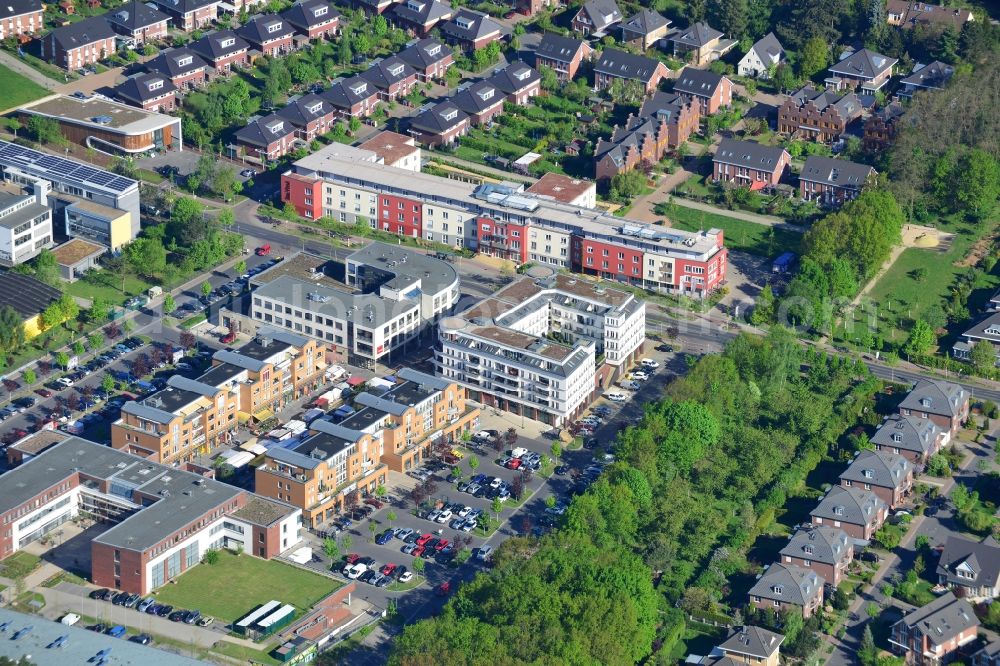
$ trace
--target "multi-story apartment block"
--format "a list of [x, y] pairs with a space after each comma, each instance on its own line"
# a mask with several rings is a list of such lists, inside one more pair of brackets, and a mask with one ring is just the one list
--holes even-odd
[[768, 146], [754, 142], [727, 138], [722, 140], [713, 158], [713, 180], [730, 182], [752, 190], [768, 189], [777, 186], [792, 160], [790, 154], [781, 147]]
[[917, 416], [904, 416], [896, 414], [889, 416], [870, 439], [877, 451], [898, 455], [906, 458], [915, 466], [923, 467], [931, 457], [950, 441], [952, 432], [941, 428], [928, 419]]
[[28, 35], [33, 35], [42, 31], [44, 27], [44, 7], [41, 0], [11, 0], [0, 7], [0, 40], [24, 35], [26, 40]]
[[825, 205], [837, 207], [850, 200], [856, 198], [877, 173], [872, 166], [823, 156], [808, 156], [798, 181], [801, 199], [820, 202]]
[[598, 181], [608, 181], [617, 174], [637, 168], [648, 168], [657, 163], [671, 150], [675, 149], [697, 130], [700, 117], [699, 105], [693, 98], [658, 92], [643, 104], [639, 117], [630, 115], [621, 127], [616, 126], [610, 139], [599, 138], [594, 153], [595, 175]]
[[897, 60], [866, 49], [861, 49], [842, 58], [839, 62], [828, 68], [831, 76], [825, 79], [825, 83], [834, 90], [854, 90], [860, 87], [863, 93], [873, 94], [882, 88], [891, 78]]
[[506, 100], [503, 92], [488, 79], [477, 81], [458, 91], [452, 96], [451, 101], [463, 112], [468, 115], [471, 123], [477, 125], [487, 124], [502, 113], [504, 104]]
[[390, 56], [372, 64], [361, 76], [376, 88], [381, 99], [385, 101], [393, 101], [409, 94], [417, 84], [417, 72], [398, 56]]
[[174, 110], [176, 103], [176, 88], [170, 79], [157, 73], [140, 73], [127, 78], [124, 82], [115, 87], [115, 95], [119, 100], [147, 111], [156, 112], [165, 112]]
[[301, 511], [288, 504], [271, 500], [213, 479], [211, 470], [170, 467], [74, 436], [50, 446], [0, 478], [0, 557], [6, 557], [59, 528], [63, 524], [84, 512], [113, 525], [91, 541], [91, 578], [94, 584], [138, 594], [150, 593], [199, 563], [208, 549], [239, 548], [251, 556], [271, 558], [294, 547], [300, 540]]
[[615, 49], [607, 48], [602, 53], [594, 67], [594, 90], [599, 91], [608, 88], [616, 81], [628, 82], [635, 81], [641, 84], [646, 94], [651, 94], [656, 90], [660, 82], [667, 77], [669, 71], [663, 63], [657, 60]]
[[969, 417], [970, 392], [960, 385], [949, 382], [922, 379], [916, 382], [913, 388], [899, 405], [899, 413], [903, 416], [915, 416], [932, 421], [936, 425], [954, 436]]
[[1000, 544], [991, 534], [978, 541], [971, 541], [955, 535], [949, 535], [941, 551], [936, 571], [940, 585], [944, 585], [958, 591], [962, 597], [971, 601], [992, 603], [1000, 594]]
[[291, 101], [283, 108], [277, 112], [278, 116], [288, 120], [295, 129], [297, 138], [310, 142], [319, 135], [325, 134], [332, 128], [336, 117], [336, 111], [328, 101], [315, 94], [308, 94]]
[[[596, 191], [596, 184], [592, 181], [574, 178], [553, 172], [548, 172], [526, 190], [526, 193], [542, 198], [549, 198], [562, 203], [589, 209], [595, 208], [597, 200]], [[531, 230], [531, 236], [534, 241], [535, 231]]]
[[371, 115], [374, 111], [379, 98], [378, 89], [361, 76], [354, 76], [347, 79], [334, 81], [329, 89], [320, 94], [337, 110], [341, 117], [347, 118], [354, 117], [363, 118]]
[[154, 7], [136, 0], [132, 0], [105, 15], [113, 30], [119, 34], [133, 41], [135, 46], [167, 37], [170, 17]]
[[75, 70], [94, 64], [115, 52], [115, 34], [106, 18], [102, 16], [94, 16], [75, 23], [54, 29], [40, 40], [40, 58], [68, 70]]
[[449, 98], [425, 110], [415, 117], [410, 119], [408, 132], [419, 142], [430, 148], [451, 145], [468, 132], [471, 122], [469, 115], [463, 111]]
[[280, 14], [299, 34], [311, 39], [331, 38], [338, 33], [341, 14], [325, 0], [301, 0]]
[[779, 553], [781, 563], [814, 570], [821, 576], [826, 583], [836, 588], [847, 575], [847, 570], [853, 559], [853, 542], [843, 530], [827, 527], [813, 527], [806, 529], [799, 529]]
[[[294, 163], [291, 170], [282, 176], [281, 197], [305, 217], [316, 219], [326, 216], [345, 222], [356, 222], [360, 217], [377, 228], [454, 246], [479, 250], [479, 234], [483, 223], [498, 222], [509, 227], [507, 254], [523, 263], [530, 260], [656, 290], [702, 297], [724, 282], [727, 256], [723, 233], [717, 229], [694, 233], [648, 225], [590, 210], [524, 194], [522, 190], [506, 185], [471, 186], [450, 179], [384, 166], [375, 154], [338, 145], [323, 149]], [[535, 241], [525, 247], [524, 238]], [[495, 241], [489, 251], [498, 251]]]
[[233, 67], [242, 67], [248, 65], [250, 44], [235, 32], [227, 29], [207, 35], [191, 43], [189, 48], [213, 68], [216, 74], [225, 74], [230, 72]]
[[685, 67], [680, 73], [674, 85], [674, 93], [690, 96], [697, 100], [701, 114], [705, 116], [714, 114], [724, 107], [730, 106], [732, 102], [733, 83], [728, 77], [709, 70], [702, 70], [691, 67]]
[[398, 53], [398, 57], [412, 67], [417, 74], [418, 80], [425, 83], [430, 81], [442, 79], [454, 60], [453, 52], [449, 47], [436, 40], [428, 38], [411, 43], [407, 48]]
[[[563, 274], [541, 280], [523, 279], [512, 284], [459, 315], [441, 320], [437, 358], [438, 375], [466, 386], [474, 400], [558, 426], [574, 416], [588, 403], [598, 385], [608, 386], [640, 352], [645, 339], [645, 304], [632, 294]], [[600, 368], [594, 367], [596, 358], [602, 359]]]
[[472, 51], [483, 48], [493, 42], [501, 39], [502, 35], [501, 25], [486, 14], [466, 8], [462, 8], [449, 20], [438, 25], [445, 40], [465, 51]]
[[155, 58], [145, 63], [144, 67], [148, 72], [160, 74], [170, 79], [178, 90], [184, 90], [202, 87], [206, 82], [209, 65], [194, 49], [187, 47], [182, 47], [162, 52]]
[[857, 487], [873, 492], [891, 509], [896, 509], [902, 504], [911, 491], [913, 482], [913, 467], [905, 457], [891, 453], [887, 453], [864, 450], [858, 453], [850, 465], [840, 476], [841, 485], [846, 488]]
[[[298, 134], [298, 128], [281, 114], [270, 114], [250, 122], [247, 126], [238, 130], [235, 134], [236, 144], [248, 156], [256, 158], [262, 161], [278, 159], [291, 151]], [[323, 104], [321, 99], [318, 103]]]
[[176, 27], [181, 30], [188, 31], [204, 27], [217, 19], [220, 0], [152, 0], [162, 11], [168, 14]]
[[797, 91], [788, 97], [779, 108], [777, 128], [779, 132], [828, 143], [836, 140], [845, 132], [848, 125], [861, 116], [862, 108], [859, 98], [852, 91], [840, 96], [830, 91], [818, 91], [810, 85]]
[[805, 619], [811, 617], [823, 604], [825, 580], [811, 568], [805, 568], [789, 564], [774, 563], [769, 566], [750, 589], [749, 594], [750, 605], [762, 609], [768, 608], [778, 612], [788, 609], [799, 610]]
[[37, 178], [30, 187], [25, 188], [15, 183], [0, 182], [0, 265], [8, 268], [22, 263], [38, 255], [42, 249], [53, 247], [53, 234], [52, 213], [48, 199], [50, 183]]
[[705, 65], [719, 59], [737, 45], [738, 39], [723, 39], [723, 33], [702, 22], [696, 22], [685, 29], [676, 31], [668, 38], [673, 44], [673, 53], [675, 57], [682, 58], [691, 64], [698, 66]]
[[888, 505], [874, 492], [855, 487], [834, 486], [820, 501], [817, 506], [810, 514], [813, 525], [830, 526], [841, 529], [854, 539], [866, 541], [872, 539], [876, 531], [881, 528], [888, 515]]
[[293, 50], [293, 37], [295, 30], [292, 25], [278, 15], [268, 14], [251, 18], [247, 23], [237, 30], [237, 33], [255, 48], [265, 55], [274, 56], [286, 54]]

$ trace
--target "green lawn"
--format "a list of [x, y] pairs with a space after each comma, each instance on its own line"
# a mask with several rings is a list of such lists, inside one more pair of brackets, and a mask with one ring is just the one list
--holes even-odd
[[239, 556], [223, 550], [215, 565], [202, 564], [181, 575], [175, 584], [165, 585], [156, 595], [158, 601], [182, 608], [197, 608], [205, 615], [209, 615], [226, 622], [233, 622], [258, 606], [273, 599], [296, 606], [305, 611], [341, 585], [328, 577], [302, 570], [275, 560], [264, 560], [245, 554]]
[[269, 654], [269, 651], [260, 650], [256, 650], [223, 640], [218, 643], [212, 651], [238, 660], [243, 663], [265, 664], [269, 666], [281, 664], [280, 662]]
[[125, 294], [122, 293], [122, 283], [120, 278], [104, 270], [91, 270], [80, 279], [66, 286], [66, 291], [73, 296], [90, 299], [99, 298], [112, 305], [122, 305], [127, 298], [133, 296], [145, 293], [152, 284], [138, 277], [128, 276], [125, 282]]
[[0, 105], [4, 108], [19, 106], [27, 102], [43, 97], [50, 93], [46, 89], [20, 74], [0, 64]]
[[756, 223], [704, 211], [687, 208], [678, 204], [657, 205], [657, 214], [663, 215], [669, 219], [672, 227], [688, 231], [697, 231], [718, 228], [724, 232], [726, 247], [766, 257], [774, 257], [786, 251], [798, 252], [802, 234], [784, 229], [770, 227]]
[[5, 577], [17, 579], [25, 577], [33, 571], [40, 565], [41, 559], [37, 556], [31, 554], [24, 551], [20, 551], [3, 560], [0, 564], [0, 571]]

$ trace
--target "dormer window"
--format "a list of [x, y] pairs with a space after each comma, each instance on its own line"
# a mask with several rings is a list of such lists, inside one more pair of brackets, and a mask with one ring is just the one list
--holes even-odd
[[278, 22], [267, 26], [267, 32], [271, 34], [275, 33], [280, 31], [282, 27], [282, 22]]
[[407, 1], [407, 8], [415, 12], [420, 12], [423, 10], [424, 4], [420, 2], [416, 2], [413, 0]]
[[875, 475], [873, 470], [869, 469], [865, 469], [864, 471], [863, 469], [863, 476], [868, 479], [873, 479]]
[[783, 593], [783, 586], [781, 585], [776, 585], [772, 586], [772, 592], [777, 595], [782, 595]]
[[193, 64], [193, 56], [184, 56], [176, 60], [177, 67], [184, 67]]
[[220, 48], [229, 48], [235, 45], [236, 41], [234, 37], [223, 39], [220, 43]]
[[366, 92], [367, 87], [367, 83], [360, 83], [355, 86], [351, 88], [351, 89], [354, 94], [359, 96]]
[[404, 69], [404, 64], [397, 64], [389, 70], [390, 74], [394, 77], [398, 77], [403, 73]]
[[311, 114], [317, 114], [321, 111], [323, 106], [322, 102], [317, 102], [307, 107], [307, 111]]
[[814, 551], [814, 547], [810, 544], [808, 544], [803, 547], [803, 551], [807, 554], [812, 554]]
[[282, 122], [277, 122], [270, 126], [270, 131], [274, 134], [278, 134], [283, 131], [284, 123]]
[[149, 82], [147, 86], [149, 91], [157, 90], [163, 88], [163, 79], [157, 79]]
[[442, 118], [447, 121], [453, 120], [457, 118], [458, 113], [457, 109], [452, 109], [442, 113]]
[[455, 20], [457, 25], [461, 28], [467, 30], [472, 28], [473, 22], [472, 20], [466, 17], [460, 17]]
[[493, 88], [489, 88], [491, 89], [481, 91], [479, 94], [480, 98], [484, 101], [486, 101], [493, 98], [495, 92]]
[[430, 56], [435, 56], [440, 53], [441, 47], [440, 45], [434, 45], [427, 49], [426, 48], [426, 53]]
[[926, 407], [930, 407], [931, 405], [931, 399], [926, 397], [920, 399], [920, 402], [921, 406]]
[[324, 6], [313, 9], [314, 17], [319, 17], [323, 16], [327, 14], [329, 10], [329, 6]]
[[519, 81], [523, 81], [530, 77], [531, 72], [530, 69], [524, 69], [513, 76]]
[[834, 506], [833, 511], [834, 515], [841, 516], [843, 516], [845, 512], [845, 508], [842, 506]]
[[900, 442], [904, 439], [900, 433], [894, 433], [892, 436], [893, 441], [896, 442]]

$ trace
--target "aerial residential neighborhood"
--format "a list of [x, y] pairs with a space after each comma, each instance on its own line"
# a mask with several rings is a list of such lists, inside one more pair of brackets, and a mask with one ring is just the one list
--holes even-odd
[[1000, 17], [993, 2], [662, 1], [237, 0], [12, 0], [0, 9], [0, 578], [0, 664], [128, 664], [673, 664], [791, 666], [995, 666], [1000, 663], [1000, 174]]

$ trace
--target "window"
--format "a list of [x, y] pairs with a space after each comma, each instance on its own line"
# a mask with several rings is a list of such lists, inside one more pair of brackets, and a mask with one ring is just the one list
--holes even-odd
[[267, 26], [267, 33], [272, 34], [278, 32], [282, 29], [283, 25], [281, 22], [277, 22]]

